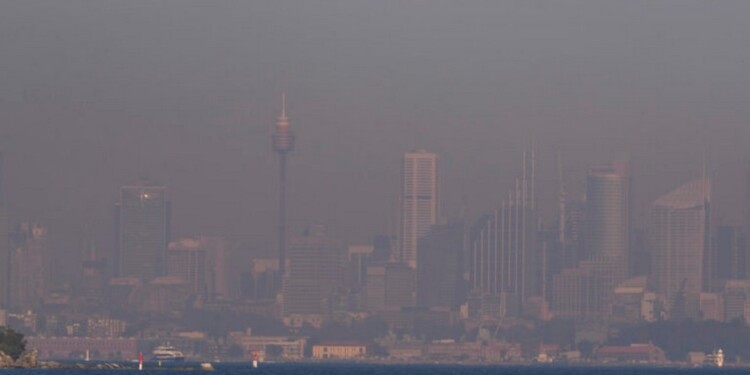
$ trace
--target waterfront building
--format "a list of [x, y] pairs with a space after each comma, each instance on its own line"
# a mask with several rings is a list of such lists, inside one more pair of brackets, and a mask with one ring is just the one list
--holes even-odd
[[312, 350], [312, 357], [315, 359], [350, 359], [363, 358], [367, 356], [367, 346], [365, 343], [353, 342], [324, 342], [322, 343], [313, 345]]

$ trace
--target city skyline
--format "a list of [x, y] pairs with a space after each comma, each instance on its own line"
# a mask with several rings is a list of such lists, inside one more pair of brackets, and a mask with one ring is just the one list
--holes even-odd
[[[570, 197], [580, 196], [587, 165], [631, 154], [634, 177], [642, 181], [633, 199], [643, 208], [676, 182], [689, 179], [700, 159], [692, 150], [708, 148], [710, 164], [717, 174], [717, 202], [727, 220], [740, 220], [745, 214], [731, 201], [744, 195], [734, 168], [742, 162], [749, 135], [742, 82], [747, 78], [741, 14], [746, 5], [732, 4], [707, 10], [726, 22], [713, 28], [703, 9], [684, 2], [669, 12], [655, 5], [633, 5], [609, 1], [581, 9], [551, 2], [538, 12], [523, 4], [475, 4], [458, 11], [451, 4], [433, 5], [430, 18], [414, 5], [379, 13], [359, 1], [349, 6], [349, 17], [334, 17], [338, 8], [333, 4], [285, 6], [281, 4], [228, 4], [198, 16], [201, 24], [222, 25], [213, 33], [202, 33], [190, 20], [190, 3], [139, 8], [131, 4], [101, 4], [84, 10], [75, 4], [53, 6], [66, 17], [54, 17], [29, 4], [3, 4], [2, 44], [9, 52], [4, 67], [9, 72], [0, 103], [3, 116], [0, 138], [6, 155], [7, 192], [14, 197], [8, 209], [22, 219], [50, 223], [52, 237], [64, 243], [65, 250], [83, 246], [77, 233], [87, 224], [101, 250], [110, 245], [109, 205], [116, 200], [117, 188], [146, 173], [173, 189], [173, 200], [195, 202], [174, 212], [175, 234], [205, 233], [235, 238], [256, 252], [275, 253], [277, 224], [264, 219], [278, 211], [275, 200], [263, 198], [275, 191], [276, 162], [268, 138], [279, 111], [279, 97], [286, 91], [301, 142], [289, 161], [289, 231], [299, 233], [309, 222], [320, 221], [352, 243], [367, 240], [371, 227], [395, 227], [399, 153], [421, 147], [442, 155], [444, 213], [459, 212], [465, 194], [469, 197], [468, 213], [476, 217], [484, 206], [497, 207], [504, 197], [497, 193], [513, 187], [522, 138], [535, 134], [541, 176], [549, 176], [538, 192], [540, 203], [556, 198], [551, 187], [556, 153], [563, 153]], [[38, 50], [37, 66], [25, 60], [28, 45], [48, 46]], [[444, 30], [439, 20], [481, 25]], [[581, 30], [566, 27], [571, 16], [587, 21]], [[317, 48], [298, 39], [302, 34], [324, 42]], [[142, 21], [146, 27], [136, 28], [121, 13]], [[86, 45], [75, 42], [80, 34], [92, 35]], [[557, 43], [533, 35], [558, 35]], [[679, 21], [683, 18], [696, 21], [691, 27]], [[638, 45], [628, 32], [647, 42]], [[256, 21], [251, 14], [270, 14]], [[175, 49], [161, 48], [168, 40]], [[294, 64], [309, 61], [302, 70]], [[409, 19], [423, 20], [422, 28]]]
[[330, 1], [214, 2], [209, 8], [199, 0], [90, 3], [62, 1], [0, 2], [0, 275], [0, 322], [29, 336], [41, 358], [76, 358], [102, 344], [94, 358], [123, 358], [170, 343], [194, 360], [244, 360], [257, 356], [277, 361], [344, 356], [401, 361], [460, 361], [468, 363], [608, 361], [619, 352], [629, 360], [700, 362], [699, 355], [724, 344], [728, 361], [750, 358], [750, 347], [736, 338], [750, 332], [750, 147], [749, 3], [735, 0], [709, 6], [699, 0], [668, 1], [669, 5], [642, 0], [514, 0], [485, 3]]

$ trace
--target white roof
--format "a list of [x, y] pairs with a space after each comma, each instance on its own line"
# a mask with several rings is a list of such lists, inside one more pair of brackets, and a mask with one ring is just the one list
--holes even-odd
[[675, 209], [686, 209], [700, 207], [707, 201], [711, 193], [711, 184], [709, 179], [699, 179], [697, 180], [691, 181], [660, 197], [654, 202], [654, 205], [664, 207]]

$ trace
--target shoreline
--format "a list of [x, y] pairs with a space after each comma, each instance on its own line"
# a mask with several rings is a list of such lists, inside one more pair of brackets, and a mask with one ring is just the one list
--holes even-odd
[[[627, 368], [702, 369], [717, 368], [713, 366], [695, 365], [683, 362], [647, 363], [638, 363], [612, 362], [608, 363], [590, 362], [552, 363], [522, 362], [459, 362], [437, 361], [385, 361], [357, 360], [296, 360], [298, 361], [260, 362], [259, 367], [274, 366], [294, 366], [307, 364], [324, 366], [329, 365], [353, 365], [372, 366], [421, 367], [425, 366], [450, 367], [517, 367], [540, 368]], [[4, 369], [48, 370], [63, 369], [90, 370], [132, 370], [138, 368], [138, 363], [130, 362], [116, 362], [101, 361], [77, 362], [47, 360], [39, 362], [38, 366], [32, 367], [15, 366], [3, 368]], [[211, 363], [215, 368], [222, 367], [252, 367], [252, 363], [245, 361], [187, 361], [182, 363], [158, 366], [154, 363], [144, 363], [144, 370], [197, 371], [207, 371], [201, 369], [201, 363]], [[750, 363], [726, 363], [722, 368], [733, 369], [750, 368]]]

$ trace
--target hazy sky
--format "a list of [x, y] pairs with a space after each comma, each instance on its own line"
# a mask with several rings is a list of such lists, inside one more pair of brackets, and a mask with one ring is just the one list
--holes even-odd
[[[290, 221], [292, 233], [312, 221], [324, 223], [348, 241], [362, 242], [393, 224], [401, 154], [410, 148], [424, 148], [440, 154], [446, 215], [456, 215], [463, 195], [468, 195], [472, 217], [499, 204], [519, 169], [523, 140], [534, 134], [538, 157], [541, 203], [554, 199], [556, 153], [563, 152], [568, 190], [578, 196], [588, 164], [629, 156], [633, 162], [640, 206], [690, 178], [698, 177], [704, 147], [716, 172], [720, 215], [736, 221], [743, 160], [750, 151], [750, 1], [646, 1], [566, 0], [468, 1], [276, 0], [260, 1], [154, 0], [144, 1], [0, 0], [0, 144], [6, 155], [7, 193], [16, 218], [46, 221], [66, 252], [75, 253], [87, 226], [107, 252], [111, 246], [112, 208], [121, 185], [137, 181], [142, 172], [166, 184], [171, 194], [175, 235], [214, 234], [240, 240], [259, 250], [274, 247], [275, 193], [275, 161], [269, 138], [280, 108], [280, 94], [286, 91], [298, 148], [290, 155]], [[547, 216], [555, 209], [548, 203]]]

